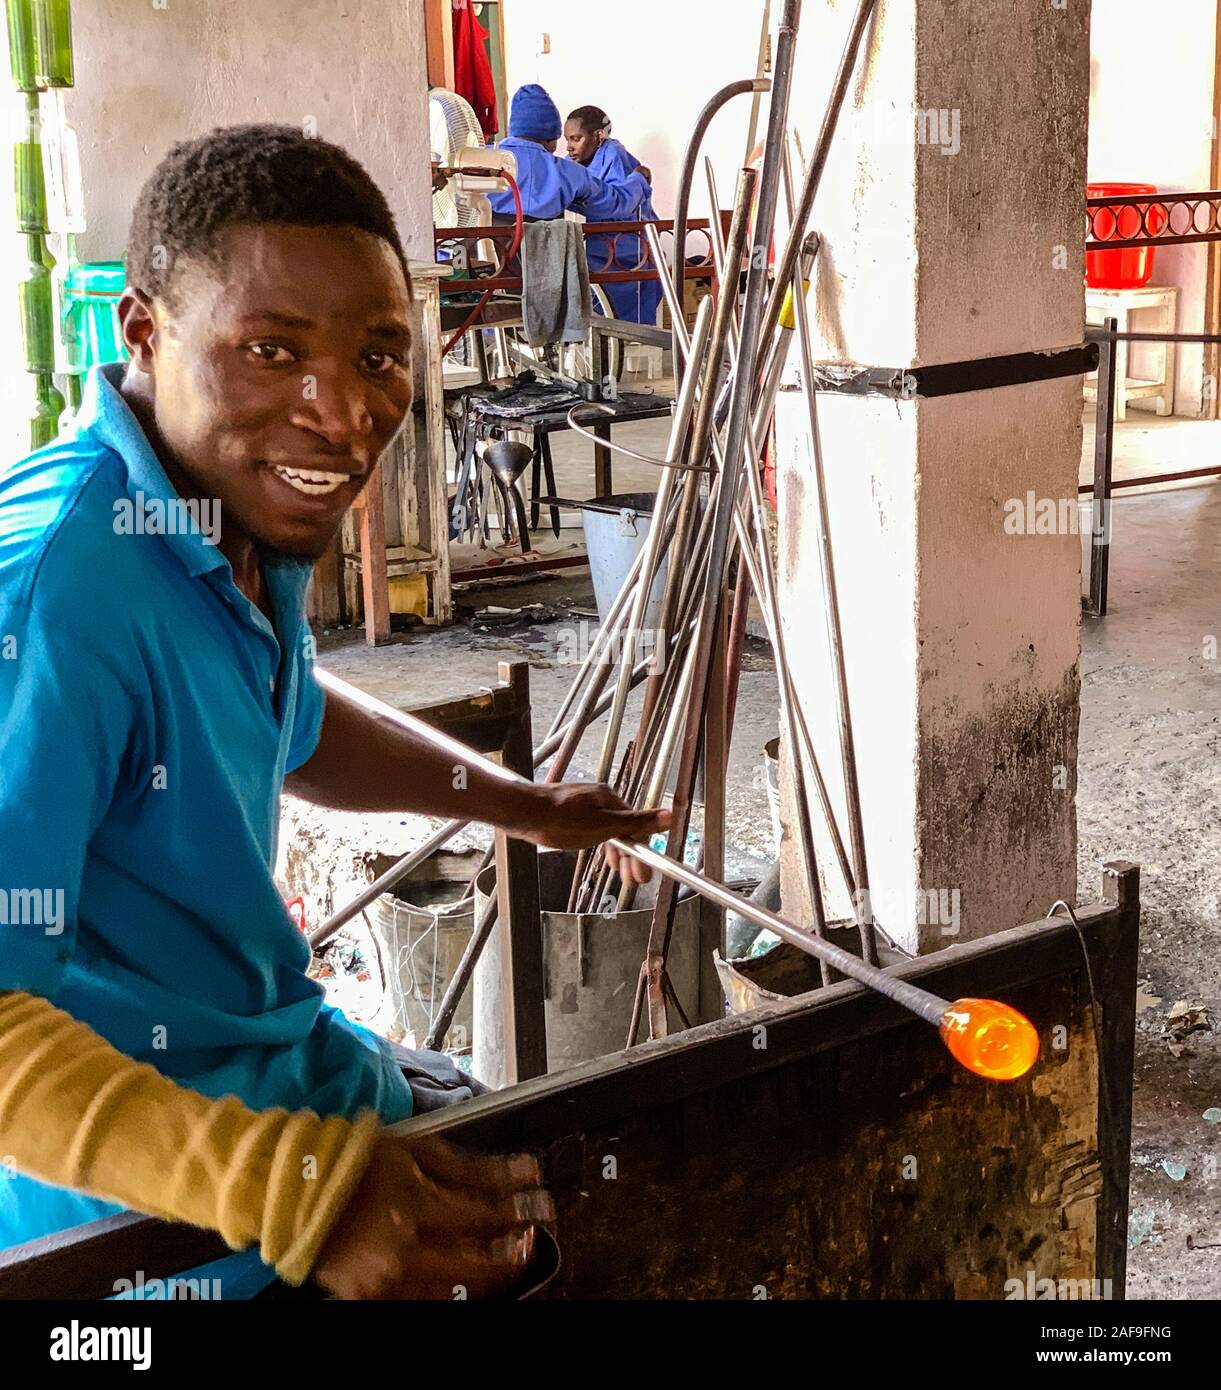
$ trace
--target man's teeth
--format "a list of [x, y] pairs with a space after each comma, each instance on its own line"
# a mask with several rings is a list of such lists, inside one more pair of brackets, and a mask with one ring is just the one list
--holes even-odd
[[317, 471], [297, 470], [280, 467], [273, 467], [272, 471], [279, 477], [302, 494], [313, 497], [323, 496], [334, 492], [350, 480], [348, 475]]

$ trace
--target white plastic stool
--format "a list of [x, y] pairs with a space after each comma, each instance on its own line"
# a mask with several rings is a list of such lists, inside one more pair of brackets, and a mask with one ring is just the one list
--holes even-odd
[[636, 373], [642, 370], [646, 371], [648, 380], [660, 379], [664, 374], [664, 350], [660, 347], [637, 343], [630, 343], [626, 345], [625, 368], [627, 372]]
[[[1086, 320], [1091, 326], [1101, 326], [1109, 316], [1116, 319], [1118, 333], [1141, 331], [1174, 333], [1177, 326], [1178, 286], [1150, 286], [1142, 288], [1111, 290], [1086, 288]], [[1121, 341], [1116, 343], [1116, 421], [1126, 420], [1128, 401], [1149, 398], [1157, 399], [1156, 414], [1168, 417], [1174, 413], [1177, 361], [1177, 346], [1173, 342], [1160, 344], [1161, 367], [1158, 379], [1129, 377], [1129, 362], [1131, 343]], [[1145, 321], [1135, 327], [1131, 326], [1132, 315], [1151, 311], [1157, 317], [1151, 322]], [[1086, 399], [1096, 400], [1096, 374], [1086, 380]]]

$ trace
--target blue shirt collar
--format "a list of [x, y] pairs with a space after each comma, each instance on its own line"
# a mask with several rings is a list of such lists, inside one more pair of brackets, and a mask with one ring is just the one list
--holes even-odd
[[[131, 493], [142, 493], [145, 500], [158, 500], [168, 505], [181, 501], [133, 411], [122, 397], [120, 389], [126, 369], [124, 363], [110, 363], [89, 369], [75, 428], [119, 455], [125, 464]], [[311, 561], [270, 553], [262, 557], [264, 577], [283, 620], [299, 618], [304, 609], [304, 594], [313, 570]], [[192, 577], [210, 576], [225, 579], [238, 596], [228, 558], [199, 531], [183, 531], [159, 536]], [[261, 614], [241, 596], [257, 627], [269, 627]]]
[[[142, 494], [145, 502], [160, 502], [168, 507], [182, 500], [166, 474], [138, 420], [119, 392], [126, 366], [122, 363], [111, 363], [91, 368], [87, 376], [81, 406], [76, 417], [77, 430], [104, 445], [121, 457], [126, 467], [131, 495]], [[200, 531], [183, 529], [160, 537], [192, 576], [198, 577], [219, 570], [231, 570], [228, 560]]]

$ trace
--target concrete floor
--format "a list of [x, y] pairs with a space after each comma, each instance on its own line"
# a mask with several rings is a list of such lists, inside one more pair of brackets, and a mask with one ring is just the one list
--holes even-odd
[[[1221, 838], [1221, 664], [1205, 643], [1221, 635], [1221, 487], [1210, 485], [1151, 497], [1123, 499], [1115, 504], [1110, 616], [1084, 623], [1079, 788], [1079, 895], [1087, 900], [1100, 892], [1099, 866], [1110, 857], [1142, 864], [1142, 981], [1138, 998], [1128, 1294], [1134, 1298], [1221, 1298], [1221, 1125], [1202, 1118], [1221, 1101]], [[1214, 1027], [1188, 1037], [1178, 1058], [1162, 1036], [1168, 1013], [1178, 1000], [1206, 1005]]]
[[[1221, 1298], [1221, 1125], [1202, 1118], [1221, 1104], [1221, 737], [1221, 661], [1207, 641], [1221, 636], [1221, 486], [1205, 485], [1148, 496], [1120, 496], [1115, 505], [1110, 617], [1083, 625], [1079, 899], [1098, 898], [1102, 862], [1123, 857], [1143, 865], [1142, 989], [1138, 997], [1129, 1297]], [[545, 608], [506, 627], [463, 624], [447, 631], [403, 633], [390, 647], [372, 651], [350, 633], [323, 639], [322, 660], [335, 672], [403, 708], [468, 693], [496, 680], [499, 660], [530, 659], [536, 736], [546, 729], [573, 674], [572, 655], [588, 637], [594, 605], [587, 575], [479, 591], [468, 602], [518, 607], [539, 603]], [[430, 825], [419, 818], [334, 816], [286, 799], [281, 875], [292, 891], [305, 893], [312, 923], [364, 881], [368, 851], [398, 855], [421, 841]], [[732, 870], [747, 873], [773, 853], [761, 761], [763, 744], [776, 733], [776, 683], [767, 646], [753, 642], [746, 663], [728, 787]], [[1198, 447], [1221, 436], [1221, 426], [1137, 418], [1121, 429], [1127, 469], [1195, 467], [1164, 447], [1172, 430]], [[1163, 1033], [1167, 1016], [1179, 1000], [1206, 1006], [1213, 1026], [1187, 1038], [1176, 1056]], [[597, 738], [591, 735], [581, 746], [577, 771], [587, 773], [597, 759]], [[564, 458], [562, 489], [579, 483], [577, 456]]]
[[[1159, 417], [1147, 411], [1131, 408], [1127, 420], [1116, 426], [1113, 456], [1113, 476], [1115, 480], [1219, 466], [1218, 441], [1221, 437], [1221, 423], [1176, 417]], [[1095, 416], [1091, 406], [1084, 416], [1084, 444], [1080, 483], [1092, 484]], [[1195, 484], [1156, 484], [1157, 491]]]

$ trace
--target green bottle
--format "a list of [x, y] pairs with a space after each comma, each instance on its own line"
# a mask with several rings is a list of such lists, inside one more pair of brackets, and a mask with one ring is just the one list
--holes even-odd
[[51, 376], [39, 374], [36, 378], [36, 402], [34, 415], [31, 419], [31, 449], [36, 450], [52, 442], [60, 434], [60, 419], [66, 407], [63, 395], [58, 391]]
[[55, 368], [54, 300], [51, 274], [44, 257], [44, 248], [37, 237], [29, 236], [27, 263], [18, 281], [19, 312], [25, 367], [28, 372], [51, 374]]
[[68, 408], [74, 413], [79, 410], [83, 399], [83, 374], [73, 372], [64, 377], [67, 391]]
[[15, 199], [18, 229], [25, 233], [44, 233], [49, 230], [45, 172], [41, 134], [41, 115], [36, 94], [31, 94], [27, 99], [26, 121], [22, 139], [14, 143]]
[[38, 84], [36, 73], [34, 27], [31, 0], [6, 0], [6, 14], [8, 31], [11, 72], [14, 83], [18, 89], [28, 92], [37, 90]]
[[74, 83], [74, 72], [71, 31], [71, 0], [32, 0], [34, 16], [35, 68], [39, 85], [45, 87], [71, 87]]

